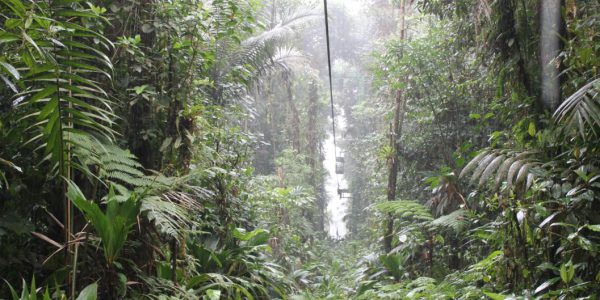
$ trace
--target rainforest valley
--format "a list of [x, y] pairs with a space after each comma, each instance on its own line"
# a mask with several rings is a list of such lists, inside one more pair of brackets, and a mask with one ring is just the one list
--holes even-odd
[[0, 300], [180, 299], [220, 300], [303, 299], [599, 299], [600, 279], [600, 1], [591, 0], [0, 0]]

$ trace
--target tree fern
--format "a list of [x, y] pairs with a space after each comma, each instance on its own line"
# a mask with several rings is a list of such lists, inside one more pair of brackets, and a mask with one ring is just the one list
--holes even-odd
[[458, 209], [451, 213], [437, 218], [430, 223], [434, 226], [451, 228], [458, 233], [463, 231], [467, 227], [468, 223], [465, 217], [466, 211], [463, 209]]
[[114, 198], [120, 201], [126, 201], [134, 190], [142, 196], [141, 201], [141, 211], [149, 221], [153, 222], [161, 233], [175, 237], [179, 235], [183, 229], [189, 228], [194, 223], [191, 212], [199, 212], [203, 210], [197, 199], [206, 197], [210, 193], [199, 187], [185, 185], [187, 178], [167, 177], [157, 172], [147, 172], [132, 153], [113, 144], [102, 142], [95, 137], [75, 134], [72, 139], [81, 147], [76, 148], [73, 155], [75, 159], [92, 181], [98, 181], [107, 187], [113, 187], [116, 192]]
[[396, 201], [388, 201], [380, 203], [374, 205], [373, 208], [383, 213], [390, 214], [396, 217], [404, 219], [412, 220], [425, 221], [429, 221], [433, 220], [428, 208], [421, 204], [415, 201], [401, 200]]

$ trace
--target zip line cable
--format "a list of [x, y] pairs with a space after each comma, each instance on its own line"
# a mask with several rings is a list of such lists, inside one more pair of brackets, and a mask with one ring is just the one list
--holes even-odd
[[333, 95], [332, 71], [331, 55], [330, 46], [329, 24], [328, 19], [328, 9], [327, 0], [324, 0], [325, 27], [326, 35], [327, 58], [328, 66], [329, 83], [330, 99], [331, 109], [332, 125], [333, 133], [334, 151], [337, 157], [336, 141], [335, 124], [334, 102]]
[[335, 114], [333, 92], [332, 73], [332, 69], [330, 45], [329, 22], [328, 13], [328, 9], [327, 0], [323, 0], [324, 5], [325, 25], [326, 36], [327, 56], [328, 70], [329, 82], [330, 102], [331, 108], [332, 128], [333, 142], [333, 146], [335, 161], [334, 171], [338, 190], [338, 194], [340, 190], [340, 185], [339, 178], [337, 174], [337, 150], [335, 118]]

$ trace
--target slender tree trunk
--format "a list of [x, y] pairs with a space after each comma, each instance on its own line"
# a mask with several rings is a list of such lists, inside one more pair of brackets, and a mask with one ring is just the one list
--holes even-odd
[[[400, 89], [396, 91], [394, 115], [394, 119], [390, 136], [390, 143], [393, 151], [388, 159], [388, 169], [389, 173], [388, 177], [387, 194], [387, 201], [394, 201], [396, 198], [396, 193], [398, 169], [398, 157], [400, 146], [400, 142], [402, 131], [402, 126], [406, 103], [405, 98], [403, 94], [403, 90]], [[394, 220], [393, 215], [389, 214], [387, 219], [386, 230], [384, 237], [384, 249], [387, 254], [392, 250]], [[405, 0], [400, 0], [400, 42], [404, 41], [405, 37], [405, 17], [406, 13], [405, 6]]]
[[559, 75], [560, 63], [558, 56], [560, 52], [560, 31], [562, 22], [561, 9], [561, 0], [542, 0], [540, 8], [540, 22], [541, 26], [540, 43], [540, 62], [542, 66], [541, 83], [540, 104], [544, 111], [554, 111], [560, 103], [561, 99], [561, 95]]
[[300, 123], [299, 112], [294, 102], [293, 95], [292, 87], [293, 83], [290, 75], [288, 74], [285, 79], [286, 83], [286, 87], [291, 123], [289, 126], [289, 131], [292, 142], [292, 148], [298, 152], [300, 152]]
[[307, 149], [308, 157], [307, 156], [308, 163], [311, 167], [311, 172], [313, 175], [311, 179], [311, 184], [317, 194], [317, 216], [311, 218], [318, 230], [324, 232], [325, 230], [325, 220], [324, 216], [325, 212], [325, 200], [321, 193], [319, 193], [319, 171], [318, 164], [320, 161], [320, 145], [318, 139], [317, 116], [318, 118], [318, 103], [319, 99], [317, 86], [315, 82], [311, 80], [309, 87], [309, 97], [307, 133], [308, 141], [308, 145]]

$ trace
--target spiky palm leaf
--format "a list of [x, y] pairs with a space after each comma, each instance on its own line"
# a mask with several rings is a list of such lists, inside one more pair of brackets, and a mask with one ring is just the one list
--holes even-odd
[[556, 110], [553, 116], [557, 122], [564, 124], [568, 128], [575, 132], [579, 132], [582, 138], [587, 139], [592, 135], [598, 137], [598, 129], [600, 125], [600, 78], [591, 81], [565, 100]]
[[[105, 20], [92, 10], [84, 8], [82, 3], [78, 1], [53, 3], [39, 2], [28, 3], [17, 1], [2, 0], [2, 3], [11, 8], [12, 26], [7, 26], [1, 34], [3, 38], [19, 44], [15, 49], [20, 59], [17, 63], [21, 74], [12, 74], [22, 88], [20, 92], [14, 95], [14, 104], [20, 106], [28, 106], [29, 113], [22, 120], [31, 123], [30, 129], [35, 131], [35, 136], [28, 142], [34, 142], [45, 149], [45, 159], [53, 163], [53, 168], [57, 174], [64, 176], [69, 165], [77, 168], [68, 157], [69, 150], [79, 145], [70, 137], [75, 134], [99, 135], [111, 140], [116, 133], [111, 129], [114, 118], [107, 95], [96, 80], [104, 76], [110, 81], [109, 73], [112, 66], [110, 60], [104, 52], [112, 48], [112, 43], [99, 32], [84, 26], [92, 20], [101, 22]], [[11, 70], [4, 63], [4, 69]]]
[[241, 43], [245, 47], [250, 47], [278, 40], [287, 38], [296, 31], [295, 29], [306, 25], [308, 21], [322, 16], [322, 14], [313, 9], [298, 9], [280, 18], [275, 25], [258, 35], [245, 40]]
[[291, 13], [282, 17], [277, 24], [258, 35], [249, 38], [241, 42], [241, 49], [233, 54], [230, 67], [247, 65], [252, 67], [257, 76], [266, 74], [270, 71], [280, 68], [286, 69], [288, 61], [302, 57], [300, 52], [293, 48], [284, 46], [285, 40], [290, 37], [300, 28], [321, 15], [317, 13], [314, 9], [299, 9]]

